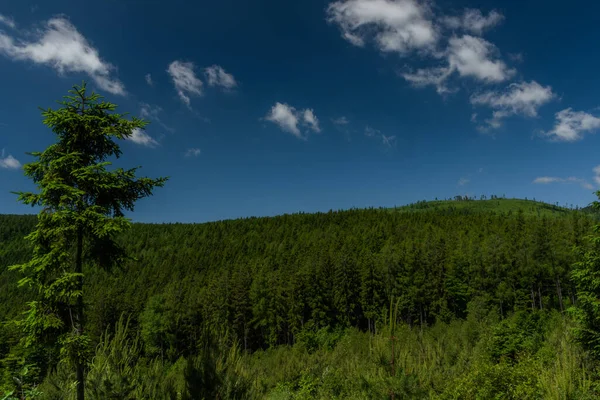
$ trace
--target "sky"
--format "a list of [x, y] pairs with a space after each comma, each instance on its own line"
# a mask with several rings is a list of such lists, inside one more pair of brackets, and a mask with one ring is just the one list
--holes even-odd
[[118, 105], [118, 111], [147, 119], [151, 124], [121, 143], [123, 154], [118, 166], [141, 166], [140, 175], [171, 177], [152, 197], [140, 200], [130, 218], [142, 222], [201, 222], [235, 218], [370, 207], [389, 207], [438, 198], [489, 195], [535, 199], [552, 203], [585, 206], [596, 199], [594, 192], [600, 189], [599, 135], [600, 56], [597, 51], [599, 4], [583, 0], [453, 1], [383, 0], [295, 1], [276, 0], [197, 2], [179, 0], [27, 1], [0, 1], [0, 213], [33, 213], [32, 209], [17, 202], [13, 192], [35, 190], [21, 168], [34, 159], [25, 153], [42, 150], [55, 141], [55, 135], [43, 125], [39, 107], [53, 109], [72, 86], [85, 80], [90, 88]]

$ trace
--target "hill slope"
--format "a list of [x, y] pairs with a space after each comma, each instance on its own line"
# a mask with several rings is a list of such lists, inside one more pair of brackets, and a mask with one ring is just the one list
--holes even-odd
[[[356, 348], [340, 348], [339, 357], [354, 351], [361, 368], [348, 364], [358, 383], [343, 390], [333, 386], [320, 398], [352, 398], [367, 370], [372, 371], [364, 393], [389, 390], [379, 364], [388, 338], [380, 335], [372, 342], [367, 333], [381, 332], [388, 323], [390, 304], [394, 304], [397, 321], [403, 325], [405, 342], [398, 344], [408, 352], [424, 344], [420, 340], [430, 340], [428, 354], [449, 362], [433, 383], [425, 380], [429, 373], [413, 374], [419, 393], [450, 391], [448, 376], [458, 379], [477, 356], [469, 352], [464, 365], [458, 371], [450, 353], [439, 354], [437, 340], [447, 340], [444, 332], [454, 332], [457, 347], [470, 352], [480, 337], [498, 341], [499, 353], [484, 354], [501, 359], [507, 351], [504, 337], [489, 337], [490, 323], [514, 314], [514, 318], [493, 328], [513, 339], [547, 333], [528, 331], [529, 327], [557, 325], [553, 322], [541, 323], [538, 314], [564, 309], [574, 302], [575, 292], [568, 278], [574, 258], [572, 246], [580, 244], [594, 221], [584, 214], [524, 200], [496, 200], [428, 203], [389, 210], [368, 209], [222, 221], [200, 224], [137, 224], [118, 240], [134, 258], [112, 273], [91, 269], [85, 269], [86, 329], [95, 344], [106, 329], [115, 326], [123, 312], [130, 317], [129, 331], [142, 339], [136, 356], [162, 363], [166, 371], [183, 364], [178, 360], [206, 360], [204, 338], [212, 330], [251, 353], [249, 378], [259, 370], [266, 382], [257, 398], [266, 398], [265, 392], [289, 390], [279, 384], [290, 380], [290, 391], [300, 390], [303, 381], [313, 382], [307, 365], [320, 365], [320, 361], [307, 358], [316, 348], [330, 349], [347, 329], [357, 333], [347, 337], [344, 346], [352, 346], [348, 340], [357, 340]], [[16, 286], [18, 275], [4, 267], [29, 258], [28, 244], [21, 238], [35, 226], [35, 216], [0, 216], [0, 321], [18, 316], [32, 293]], [[0, 370], [6, 371], [6, 381], [18, 370], [18, 335], [11, 325], [0, 325]], [[532, 349], [514, 341], [507, 354], [510, 358]], [[303, 346], [294, 355], [277, 351], [279, 345]], [[525, 370], [519, 379], [537, 378], [538, 373]], [[423, 339], [422, 332], [430, 325], [434, 339]], [[380, 353], [371, 354], [370, 343], [378, 342]], [[263, 348], [273, 352], [267, 362], [261, 356]], [[339, 367], [338, 359], [331, 359], [332, 370]], [[148, 373], [143, 364], [139, 364], [141, 377]], [[348, 382], [347, 376], [338, 376], [336, 382]], [[355, 363], [354, 359], [340, 358], [342, 363]], [[414, 360], [422, 360], [423, 354], [414, 354]], [[495, 397], [486, 392], [478, 398]], [[279, 364], [290, 359], [288, 367]], [[416, 391], [407, 398], [418, 398]]]

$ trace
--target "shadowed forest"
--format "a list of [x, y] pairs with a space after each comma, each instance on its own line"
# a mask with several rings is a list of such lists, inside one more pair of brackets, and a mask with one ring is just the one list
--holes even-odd
[[[85, 385], [88, 398], [157, 399], [359, 399], [414, 398], [464, 399], [574, 399], [597, 398], [596, 363], [573, 339], [573, 321], [568, 312], [578, 297], [570, 276], [577, 255], [596, 220], [591, 212], [570, 210], [533, 201], [498, 199], [420, 203], [397, 209], [372, 209], [245, 219], [201, 224], [136, 224], [117, 239], [134, 258], [110, 272], [94, 269], [86, 270], [86, 329], [94, 346]], [[13, 388], [13, 399], [25, 392], [51, 399], [71, 399], [69, 388], [74, 377], [51, 346], [23, 347], [16, 327], [7, 323], [0, 329], [0, 368], [3, 388]], [[0, 216], [0, 315], [5, 322], [18, 317], [32, 292], [16, 286], [19, 274], [4, 267], [26, 261], [32, 250], [23, 237], [35, 228], [36, 216]]]

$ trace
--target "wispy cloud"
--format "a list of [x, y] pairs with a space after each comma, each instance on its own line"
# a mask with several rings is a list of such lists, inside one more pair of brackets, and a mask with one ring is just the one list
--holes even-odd
[[100, 58], [98, 50], [91, 46], [85, 37], [66, 18], [56, 17], [47, 21], [44, 28], [37, 32], [37, 39], [33, 41], [19, 39], [0, 32], [0, 53], [13, 60], [31, 61], [36, 64], [41, 64], [49, 66], [55, 69], [61, 74], [68, 72], [85, 73], [97, 84], [99, 88], [113, 94], [122, 95], [126, 94], [124, 86], [121, 82], [112, 76], [114, 66]]
[[6, 157], [5, 154], [5, 150], [3, 149], [1, 153], [0, 160], [0, 168], [7, 169], [18, 169], [21, 167], [21, 163], [9, 153]]
[[194, 95], [200, 96], [202, 93], [203, 83], [196, 75], [194, 71], [195, 67], [192, 62], [184, 62], [175, 60], [169, 65], [167, 71], [171, 77], [178, 95], [184, 104], [189, 108], [191, 108], [190, 100], [189, 96]]
[[222, 67], [217, 65], [215, 65], [205, 68], [205, 73], [207, 80], [209, 86], [219, 86], [224, 88], [230, 90], [237, 87], [237, 82], [232, 74], [227, 73]]
[[435, 86], [438, 94], [443, 94], [453, 92], [446, 86], [446, 81], [453, 71], [452, 67], [437, 67], [433, 68], [418, 69], [416, 72], [405, 72], [400, 74], [403, 78], [416, 87]]
[[442, 23], [449, 28], [457, 30], [460, 29], [480, 35], [486, 30], [491, 28], [503, 21], [504, 16], [495, 10], [490, 11], [487, 16], [484, 16], [480, 10], [476, 9], [466, 9], [462, 16], [449, 16], [440, 18]]
[[198, 157], [201, 153], [201, 149], [197, 148], [188, 148], [185, 153], [185, 157]]
[[150, 73], [149, 73], [145, 75], [145, 80], [149, 86], [153, 86], [154, 84], [153, 79], [152, 81], [152, 77]]
[[[584, 179], [575, 177], [562, 178], [558, 177], [547, 176], [543, 176], [535, 179], [532, 183], [539, 184], [564, 183], [573, 183], [578, 184], [585, 189], [590, 190], [594, 189], [594, 186]], [[595, 179], [599, 183], [598, 174], [597, 174]], [[598, 171], [600, 173], [600, 167]]]
[[582, 139], [585, 133], [593, 133], [600, 128], [600, 118], [588, 113], [579, 111], [574, 111], [570, 108], [557, 112], [555, 125], [553, 129], [543, 134], [545, 136], [549, 137], [553, 140], [560, 141], [576, 141]]
[[16, 28], [16, 24], [13, 18], [0, 14], [0, 25], [5, 25], [12, 29]]
[[370, 126], [366, 126], [364, 132], [365, 136], [372, 138], [376, 138], [376, 139], [380, 140], [383, 145], [389, 148], [395, 146], [396, 142], [396, 136], [394, 135], [387, 136], [379, 130], [375, 129]]
[[131, 135], [127, 137], [127, 140], [131, 141], [137, 144], [148, 147], [154, 147], [158, 146], [158, 142], [142, 130], [137, 128], [133, 130]]
[[163, 128], [171, 133], [175, 131], [173, 128], [165, 124], [159, 116], [159, 114], [163, 111], [161, 107], [155, 105], [151, 105], [146, 103], [140, 103], [140, 117], [143, 119], [150, 120], [156, 122]]
[[312, 109], [306, 109], [299, 111], [285, 103], [277, 102], [264, 118], [264, 119], [277, 125], [284, 131], [291, 133], [298, 138], [306, 140], [306, 135], [299, 128], [299, 124], [306, 126], [311, 130], [315, 132], [320, 132], [319, 122]]
[[510, 84], [504, 91], [489, 91], [471, 96], [471, 103], [476, 106], [487, 106], [494, 110], [491, 119], [486, 120], [490, 128], [498, 128], [501, 124], [502, 119], [514, 115], [520, 115], [528, 117], [536, 117], [539, 108], [556, 97], [550, 86], [543, 86], [534, 81]]
[[467, 178], [461, 177], [457, 183], [458, 186], [463, 186], [469, 183], [471, 181]]
[[507, 55], [509, 59], [515, 62], [520, 63], [524, 61], [524, 55], [521, 53], [508, 53]]
[[387, 136], [383, 134], [381, 134], [381, 139], [383, 144], [387, 147], [394, 147], [396, 143], [396, 136], [394, 135]]
[[346, 116], [342, 116], [337, 118], [332, 119], [333, 124], [340, 126], [347, 125], [349, 124], [349, 121]]

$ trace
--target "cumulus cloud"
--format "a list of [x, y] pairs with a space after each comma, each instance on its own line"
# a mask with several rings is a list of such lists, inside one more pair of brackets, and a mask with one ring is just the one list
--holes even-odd
[[200, 96], [202, 93], [203, 83], [196, 75], [194, 71], [194, 64], [191, 62], [184, 62], [175, 60], [169, 65], [167, 71], [171, 77], [178, 95], [184, 104], [189, 108], [191, 107], [190, 102], [190, 95], [195, 95]]
[[196, 157], [200, 155], [201, 153], [201, 149], [197, 148], [190, 148], [186, 150], [185, 155], [187, 157]]
[[137, 128], [133, 130], [131, 135], [127, 137], [127, 139], [137, 144], [148, 147], [156, 147], [159, 143], [142, 130]]
[[217, 65], [214, 65], [209, 67], [205, 68], [205, 73], [209, 86], [220, 86], [226, 89], [232, 89], [236, 87], [237, 83], [233, 75], [226, 72], [222, 67]]
[[332, 2], [327, 9], [327, 18], [330, 23], [334, 23], [340, 28], [343, 38], [356, 46], [364, 46], [365, 42], [372, 36], [379, 50], [383, 52], [391, 52], [406, 53], [412, 50], [430, 48], [434, 46], [438, 38], [438, 34], [431, 18], [431, 13], [425, 2], [418, 2], [414, 0], [347, 0]]
[[154, 84], [154, 82], [153, 81], [150, 73], [149, 73], [145, 75], [145, 79], [147, 83], [149, 86], [153, 86]]
[[[588, 182], [584, 179], [575, 177], [561, 178], [559, 177], [545, 176], [534, 179], [533, 183], [538, 184], [564, 183], [572, 183], [579, 184], [583, 189], [591, 190], [595, 187]], [[600, 172], [600, 168], [597, 167], [593, 169], [597, 176], [595, 178], [598, 183], [600, 180], [597, 174]], [[596, 168], [598, 168], [598, 172], [596, 173]]]
[[496, 47], [492, 44], [481, 38], [475, 37], [469, 35], [465, 35], [461, 37], [452, 37], [449, 41], [447, 55], [450, 68], [456, 71], [462, 76], [469, 76], [487, 82], [499, 82], [507, 80], [515, 74], [514, 70], [508, 68], [502, 60], [494, 59], [494, 55], [497, 51]]
[[319, 126], [319, 122], [312, 109], [305, 109], [302, 115], [304, 123], [308, 125], [309, 128], [316, 132], [320, 132], [321, 130]]
[[554, 128], [544, 134], [554, 140], [561, 141], [576, 141], [582, 139], [585, 133], [591, 133], [600, 128], [600, 118], [588, 113], [579, 111], [574, 111], [570, 108], [559, 111], [556, 115], [556, 120]]
[[312, 109], [306, 109], [299, 111], [285, 103], [277, 102], [271, 109], [264, 119], [276, 124], [283, 130], [292, 134], [301, 139], [306, 139], [306, 136], [299, 130], [299, 124], [301, 124], [316, 132], [320, 132], [319, 122]]
[[462, 16], [454, 16], [444, 17], [440, 20], [444, 25], [452, 29], [462, 29], [478, 35], [481, 35], [484, 31], [497, 25], [504, 19], [504, 16], [495, 10], [493, 10], [485, 17], [480, 10], [474, 9], [466, 9]]
[[489, 91], [471, 96], [471, 103], [476, 106], [488, 106], [494, 110], [492, 118], [486, 121], [490, 127], [495, 128], [500, 127], [502, 119], [512, 115], [521, 115], [529, 117], [536, 117], [539, 107], [554, 99], [555, 95], [550, 86], [543, 86], [535, 81], [530, 82], [512, 83], [503, 91]]
[[481, 38], [468, 35], [450, 38], [447, 49], [437, 55], [446, 59], [447, 65], [435, 67], [419, 69], [415, 72], [410, 71], [401, 73], [401, 76], [415, 87], [435, 86], [438, 93], [445, 94], [455, 91], [448, 88], [447, 81], [450, 76], [455, 73], [462, 77], [469, 77], [487, 83], [495, 83], [504, 81], [509, 79], [515, 74], [515, 70], [508, 68], [504, 62], [496, 57], [498, 51], [494, 45]]
[[100, 58], [98, 50], [91, 46], [85, 37], [66, 18], [59, 17], [50, 19], [42, 30], [38, 32], [38, 37], [35, 41], [18, 40], [0, 31], [0, 53], [14, 60], [28, 61], [49, 66], [55, 69], [61, 74], [68, 72], [85, 73], [102, 89], [113, 94], [122, 95], [126, 94], [124, 86], [120, 81], [111, 76], [115, 67]]
[[3, 148], [0, 158], [0, 168], [7, 169], [17, 169], [21, 167], [21, 163], [15, 158], [10, 154], [8, 154], [5, 158], [5, 152]]
[[0, 23], [1, 25], [5, 25], [12, 29], [16, 28], [16, 24], [14, 20], [11, 17], [0, 14]]
[[296, 110], [285, 103], [281, 103], [277, 102], [271, 109], [265, 118], [266, 120], [274, 123], [279, 126], [283, 130], [289, 132], [302, 139], [302, 135], [298, 127], [298, 118]]

